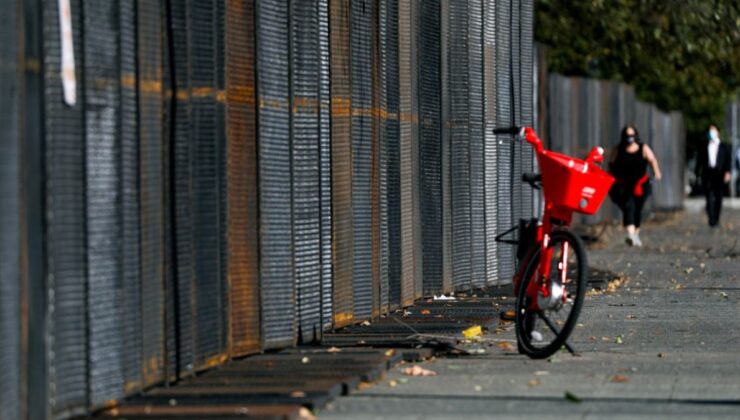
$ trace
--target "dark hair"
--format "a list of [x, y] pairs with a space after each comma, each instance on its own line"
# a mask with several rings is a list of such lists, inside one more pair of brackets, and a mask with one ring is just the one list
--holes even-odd
[[640, 145], [642, 144], [640, 136], [638, 131], [634, 125], [626, 125], [621, 131], [620, 138], [620, 142], [617, 149], [620, 154], [625, 152], [629, 144], [627, 140], [628, 136], [626, 131], [631, 128], [634, 132], [635, 142]]

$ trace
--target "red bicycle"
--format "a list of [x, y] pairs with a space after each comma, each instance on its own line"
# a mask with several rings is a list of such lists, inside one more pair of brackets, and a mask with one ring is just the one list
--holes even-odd
[[[572, 353], [576, 352], [567, 340], [575, 327], [585, 298], [588, 268], [587, 257], [582, 240], [569, 229], [574, 212], [589, 214], [596, 213], [614, 181], [613, 177], [597, 165], [603, 161], [604, 149], [595, 146], [584, 160], [546, 150], [533, 128], [512, 127], [503, 129], [495, 129], [493, 134], [511, 134], [530, 143], [535, 150], [541, 174], [524, 173], [522, 180], [534, 188], [543, 190], [545, 204], [541, 223], [537, 219], [523, 220], [516, 226], [497, 236], [496, 241], [517, 244], [518, 269], [513, 279], [514, 291], [517, 297], [515, 311], [516, 332], [519, 352], [536, 359], [548, 357], [564, 346]], [[502, 237], [518, 229], [518, 241], [506, 240]]]

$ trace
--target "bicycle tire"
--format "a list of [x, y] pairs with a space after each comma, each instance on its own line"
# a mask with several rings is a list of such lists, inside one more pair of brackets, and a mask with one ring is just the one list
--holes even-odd
[[584, 244], [578, 236], [567, 230], [553, 232], [551, 238], [550, 247], [565, 241], [570, 243], [574, 254], [578, 260], [578, 272], [575, 277], [577, 289], [571, 311], [559, 334], [546, 346], [539, 348], [532, 345], [531, 329], [534, 321], [531, 317], [540, 315], [526, 310], [528, 297], [526, 292], [539, 264], [541, 250], [537, 250], [530, 261], [522, 278], [516, 302], [516, 332], [519, 351], [533, 359], [541, 359], [549, 357], [560, 349], [569, 337], [576, 325], [584, 301], [587, 284], [588, 263]]

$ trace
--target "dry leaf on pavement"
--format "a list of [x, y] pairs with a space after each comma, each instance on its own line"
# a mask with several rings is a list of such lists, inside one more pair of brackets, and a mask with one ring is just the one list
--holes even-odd
[[613, 377], [612, 377], [611, 381], [617, 383], [624, 383], [629, 381], [629, 379], [627, 376], [618, 374]]
[[509, 352], [515, 351], [515, 348], [512, 343], [511, 343], [507, 341], [503, 341], [498, 343], [497, 344], [497, 348], [498, 346], [501, 350]]
[[404, 369], [402, 373], [408, 376], [436, 376], [437, 374], [436, 372], [421, 367], [417, 365], [412, 366], [414, 367]]

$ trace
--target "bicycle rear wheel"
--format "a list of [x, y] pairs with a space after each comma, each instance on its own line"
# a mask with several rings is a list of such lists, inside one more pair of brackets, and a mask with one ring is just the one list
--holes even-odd
[[[567, 230], [553, 232], [548, 249], [552, 251], [550, 270], [546, 284], [552, 284], [550, 293], [556, 297], [544, 297], [538, 290], [538, 301], [539, 309], [533, 310], [533, 297], [527, 293], [530, 283], [534, 281], [540, 264], [541, 253], [539, 249], [530, 261], [522, 279], [516, 303], [516, 331], [519, 350], [533, 359], [546, 358], [559, 350], [569, 337], [576, 325], [585, 297], [588, 267], [585, 248], [579, 237]], [[560, 290], [565, 293], [559, 298]]]

